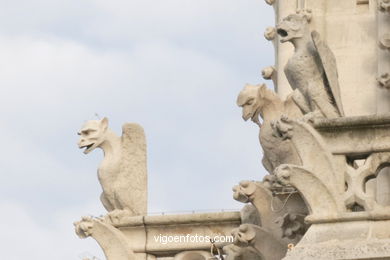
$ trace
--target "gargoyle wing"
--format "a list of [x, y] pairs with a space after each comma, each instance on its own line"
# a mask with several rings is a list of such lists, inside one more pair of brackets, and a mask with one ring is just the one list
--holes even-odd
[[301, 111], [305, 114], [310, 112], [310, 108], [307, 102], [305, 97], [303, 96], [302, 92], [297, 89], [295, 89], [286, 99], [286, 107], [288, 104], [289, 106], [291, 102], [289, 101], [291, 100], [298, 106]]
[[146, 144], [146, 140], [143, 128], [139, 125], [134, 123], [125, 123], [122, 128], [122, 156], [120, 173], [121, 171], [121, 181], [126, 191], [126, 197], [122, 199], [126, 205], [127, 209], [133, 211], [133, 215], [142, 215], [146, 214], [147, 200], [147, 163]]
[[122, 126], [122, 163], [123, 161], [122, 169], [126, 169], [129, 166], [131, 170], [135, 166], [131, 164], [139, 164], [141, 160], [142, 162], [146, 161], [146, 140], [143, 128], [139, 124], [133, 123], [127, 123]]
[[318, 52], [328, 83], [328, 87], [332, 95], [331, 99], [332, 98], [339, 112], [340, 116], [344, 116], [343, 106], [341, 100], [340, 89], [338, 81], [338, 77], [337, 66], [335, 57], [333, 53], [325, 42], [321, 40], [319, 33], [317, 31], [313, 31], [311, 34], [315, 46]]

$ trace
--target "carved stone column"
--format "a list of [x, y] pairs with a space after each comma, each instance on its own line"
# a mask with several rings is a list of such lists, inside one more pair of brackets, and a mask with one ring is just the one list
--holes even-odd
[[[276, 37], [276, 42], [275, 46], [276, 50], [276, 54], [275, 58], [277, 75], [277, 86], [274, 87], [279, 96], [283, 99], [289, 94], [290, 94], [292, 90], [283, 71], [286, 64], [288, 60], [291, 56], [294, 50], [292, 46], [285, 44], [280, 43], [279, 38], [280, 37]], [[285, 17], [291, 13], [295, 12], [297, 8], [297, 0], [291, 1], [279, 0], [275, 2], [275, 19], [276, 19], [275, 23], [277, 24]]]
[[[387, 43], [389, 39], [390, 27], [390, 21], [389, 4], [382, 0], [378, 0], [377, 19], [377, 40], [378, 46], [377, 51], [378, 63], [377, 74], [378, 78], [377, 99], [377, 114], [388, 112], [390, 111], [390, 90], [389, 92], [390, 84], [390, 50], [386, 47], [388, 47]], [[381, 205], [390, 205], [390, 169], [384, 169], [378, 174], [376, 189], [376, 196]]]

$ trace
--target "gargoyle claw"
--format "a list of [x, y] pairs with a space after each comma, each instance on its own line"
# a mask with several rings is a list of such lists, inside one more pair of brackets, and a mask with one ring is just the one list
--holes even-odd
[[288, 185], [289, 184], [289, 180], [290, 174], [291, 169], [289, 165], [281, 165], [275, 169], [275, 172], [274, 172], [279, 182], [284, 185]]
[[85, 238], [91, 236], [94, 223], [95, 220], [91, 217], [87, 216], [83, 216], [81, 220], [73, 223], [75, 227], [75, 231], [77, 235], [81, 238]]
[[273, 131], [273, 136], [281, 138], [282, 140], [291, 139], [292, 135], [293, 126], [289, 123], [293, 122], [285, 115], [281, 115], [283, 116], [278, 120], [271, 122], [271, 127], [273, 128], [274, 132]]

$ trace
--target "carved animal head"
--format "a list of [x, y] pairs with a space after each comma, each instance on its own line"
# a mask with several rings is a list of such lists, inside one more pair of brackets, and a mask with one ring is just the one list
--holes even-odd
[[253, 228], [252, 229], [253, 225], [247, 224], [241, 224], [238, 228], [234, 229], [233, 229], [231, 233], [234, 239], [234, 244], [238, 246], [245, 247], [252, 245], [253, 245], [255, 237], [256, 237], [256, 232]]
[[280, 102], [279, 97], [271, 90], [267, 89], [266, 84], [257, 85], [253, 85], [247, 84], [241, 91], [238, 96], [237, 101], [237, 105], [242, 108], [242, 118], [246, 121], [249, 119], [260, 126], [259, 116], [262, 117], [263, 107], [272, 102]]
[[291, 14], [289, 15], [282, 20], [277, 27], [277, 32], [280, 37], [280, 42], [285, 43], [283, 42], [291, 41], [298, 38], [302, 38], [304, 36], [308, 29], [308, 23], [310, 19], [310, 14], [306, 12], [299, 12], [301, 13]]
[[106, 118], [101, 119], [103, 120], [90, 120], [86, 122], [78, 133], [79, 136], [80, 134], [80, 139], [78, 143], [78, 145], [80, 149], [85, 148], [84, 153], [85, 154], [87, 154], [93, 150], [97, 147], [98, 147], [104, 142], [106, 133], [108, 128], [108, 119]]
[[258, 124], [260, 124], [259, 119], [260, 112], [263, 105], [263, 99], [261, 94], [262, 90], [260, 89], [266, 88], [265, 84], [259, 85], [251, 85], [247, 84], [239, 94], [237, 100], [237, 105], [242, 108], [242, 118], [246, 121], [249, 119]]

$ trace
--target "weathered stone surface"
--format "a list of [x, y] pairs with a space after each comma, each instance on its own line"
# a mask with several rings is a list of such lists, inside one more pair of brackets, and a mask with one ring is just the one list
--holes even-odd
[[[271, 174], [275, 168], [282, 163], [300, 164], [300, 160], [297, 156], [291, 145], [289, 140], [285, 140], [275, 135], [273, 124], [276, 121], [283, 115], [293, 118], [297, 118], [302, 116], [302, 113], [290, 97], [284, 101], [283, 101], [272, 91], [268, 89], [265, 84], [260, 85], [246, 85], [239, 94], [237, 100], [237, 105], [242, 108], [242, 116], [244, 120], [250, 119], [259, 126], [259, 140], [264, 152], [264, 156], [262, 161], [264, 166]], [[264, 120], [260, 124], [260, 116]]]
[[[131, 243], [131, 247], [135, 253], [145, 253], [157, 256], [173, 256], [183, 251], [194, 250], [210, 250], [211, 244], [209, 241], [201, 242], [191, 241], [180, 243], [168, 243], [164, 244], [156, 240], [160, 235], [169, 236], [192, 235], [190, 236], [200, 235], [213, 237], [221, 235], [224, 236], [230, 236], [231, 230], [239, 226], [241, 221], [239, 212], [220, 212], [216, 213], [202, 213], [179, 215], [149, 216], [139, 217], [129, 217], [123, 218], [121, 222], [115, 225], [127, 238]], [[221, 248], [228, 243], [215, 244]]]
[[261, 225], [261, 221], [259, 213], [256, 209], [252, 204], [247, 204], [242, 208], [240, 212], [241, 222], [243, 224], [252, 224], [260, 226]]
[[[292, 120], [292, 135], [291, 140], [302, 160], [303, 166], [289, 165], [281, 165], [274, 172], [281, 185], [292, 185], [301, 193], [308, 206], [310, 214], [305, 220], [312, 224], [300, 242], [287, 255], [286, 259], [386, 259], [390, 254], [387, 244], [390, 237], [390, 233], [386, 231], [390, 222], [390, 207], [379, 204], [376, 197], [367, 188], [367, 181], [376, 178], [381, 169], [390, 163], [390, 147], [384, 147], [380, 141], [386, 140], [390, 134], [389, 127], [390, 115], [368, 116], [314, 120], [313, 127], [306, 123]], [[340, 149], [340, 145], [344, 146]]]
[[360, 221], [356, 222], [351, 222], [337, 223], [313, 225], [298, 245], [288, 252], [284, 260], [319, 259], [323, 260], [336, 259], [376, 259], [380, 260], [385, 259], [390, 259], [390, 250], [389, 221]]
[[125, 236], [117, 229], [109, 223], [106, 223], [103, 219], [99, 219], [88, 217], [83, 217], [81, 221], [74, 223], [75, 228], [76, 232], [80, 238], [85, 238], [90, 236], [94, 238], [99, 244], [103, 250], [107, 259], [110, 260], [135, 260], [136, 257]]
[[263, 259], [276, 260], [280, 260], [285, 254], [287, 249], [287, 245], [283, 241], [278, 239], [268, 231], [262, 227], [250, 224], [243, 224], [237, 229], [233, 230], [233, 235], [235, 239], [234, 244], [240, 247], [245, 248], [249, 247], [255, 249]]

